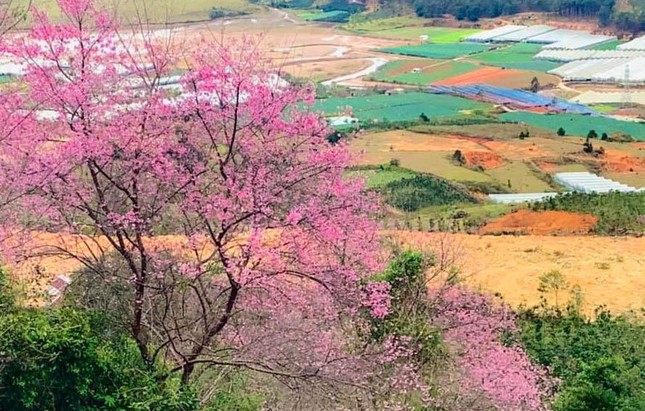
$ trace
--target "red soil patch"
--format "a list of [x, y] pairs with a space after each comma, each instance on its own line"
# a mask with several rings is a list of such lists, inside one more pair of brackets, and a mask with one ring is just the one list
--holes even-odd
[[541, 84], [556, 84], [559, 80], [557, 77], [549, 74], [519, 70], [511, 69], [503, 69], [499, 67], [494, 67], [486, 66], [479, 69], [435, 82], [434, 84], [450, 86], [457, 85], [484, 84], [495, 86], [517, 88], [526, 87], [531, 81], [534, 76], [538, 78]]
[[476, 151], [462, 153], [468, 166], [480, 166], [486, 169], [492, 169], [500, 167], [506, 164], [503, 158], [495, 153], [490, 152]]
[[549, 173], [556, 173], [557, 171], [557, 164], [545, 161], [536, 161], [535, 164], [543, 171]]
[[506, 70], [496, 67], [484, 67], [479, 69], [436, 82], [433, 84], [442, 85], [463, 85], [474, 84], [489, 83], [493, 80], [498, 80], [501, 78], [507, 78], [516, 75], [523, 75], [525, 74], [518, 70]]
[[595, 226], [598, 220], [596, 216], [558, 211], [548, 211], [538, 212], [527, 210], [521, 210], [501, 217], [489, 223], [480, 230], [480, 234], [507, 233], [513, 233], [511, 232], [539, 235], [586, 233], [590, 232]]

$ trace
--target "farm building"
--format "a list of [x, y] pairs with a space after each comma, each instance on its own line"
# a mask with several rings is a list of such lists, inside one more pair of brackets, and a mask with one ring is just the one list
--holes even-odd
[[614, 36], [595, 35], [588, 32], [568, 29], [556, 29], [550, 26], [543, 25], [529, 26], [531, 27], [523, 26], [510, 25], [475, 34], [467, 38], [468, 41], [477, 42], [524, 42], [536, 44], [542, 44], [545, 49], [565, 49], [570, 50], [587, 48], [603, 44], [617, 39]]
[[545, 49], [533, 57], [536, 59], [563, 62], [568, 62], [577, 60], [598, 59], [607, 59], [626, 58], [645, 57], [645, 50], [596, 50], [584, 49], [574, 50], [552, 49]]
[[570, 62], [550, 71], [550, 73], [558, 75], [569, 81], [590, 81], [603, 82], [640, 83], [645, 82], [645, 57], [639, 57], [635, 58], [596, 59], [582, 60], [576, 60]]
[[495, 38], [509, 34], [515, 32], [526, 29], [528, 26], [514, 25], [507, 25], [504, 26], [474, 34], [466, 38], [467, 41], [476, 42], [489, 42], [494, 41]]
[[510, 33], [493, 38], [493, 41], [498, 42], [520, 42], [539, 35], [547, 33], [556, 29], [552, 27], [545, 25], [539, 25], [535, 26], [532, 26], [518, 31], [514, 31]]
[[643, 36], [635, 39], [624, 44], [618, 46], [617, 49], [622, 50], [645, 50], [645, 36]]
[[447, 86], [433, 85], [427, 89], [429, 93], [454, 95], [474, 100], [480, 100], [496, 104], [504, 105], [520, 109], [524, 109], [541, 107], [551, 112], [562, 112], [593, 115], [597, 113], [585, 106], [579, 104], [571, 103], [566, 100], [545, 96], [522, 90], [502, 88], [485, 85]]
[[612, 36], [596, 35], [583, 33], [577, 35], [565, 36], [559, 41], [543, 46], [544, 49], [572, 49], [570, 50], [581, 49], [596, 46], [616, 40], [616, 37]]
[[528, 202], [536, 202], [544, 200], [555, 196], [559, 193], [551, 192], [553, 193], [530, 193], [508, 194], [491, 194], [488, 196], [491, 201], [495, 203], [502, 204], [518, 204]]
[[359, 119], [349, 116], [338, 116], [336, 117], [331, 117], [328, 119], [329, 123], [332, 127], [340, 127], [348, 125], [357, 124], [359, 121]]
[[554, 179], [568, 189], [572, 191], [587, 193], [606, 193], [614, 191], [623, 192], [633, 192], [640, 191], [635, 188], [588, 172], [569, 172], [565, 173], [558, 173], [554, 175]]

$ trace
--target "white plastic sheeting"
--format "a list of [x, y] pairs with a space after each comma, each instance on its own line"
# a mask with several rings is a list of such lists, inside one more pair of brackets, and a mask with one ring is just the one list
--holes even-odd
[[553, 27], [545, 25], [539, 25], [535, 26], [528, 27], [524, 29], [499, 36], [494, 38], [493, 41], [500, 42], [520, 42], [527, 39], [555, 30]]
[[580, 34], [569, 36], [562, 36], [562, 40], [543, 46], [544, 49], [582, 49], [599, 45], [615, 40], [616, 40], [616, 37], [610, 36], [588, 34], [579, 32]]
[[505, 204], [516, 204], [528, 202], [535, 202], [544, 200], [548, 198], [556, 196], [559, 193], [521, 193], [519, 194], [491, 194], [488, 196], [490, 200], [496, 203]]
[[476, 42], [487, 42], [492, 41], [497, 37], [505, 35], [522, 30], [526, 29], [528, 26], [514, 25], [507, 25], [504, 26], [474, 34], [466, 38], [467, 41]]
[[636, 58], [627, 58], [578, 60], [570, 62], [548, 72], [561, 76], [568, 81], [587, 81], [608, 82], [631, 83], [641, 83], [645, 82], [645, 57], [640, 57]]
[[572, 191], [587, 193], [606, 193], [614, 191], [623, 192], [633, 192], [640, 191], [633, 187], [587, 172], [570, 172], [566, 173], [558, 173], [554, 175], [554, 179], [568, 189]]
[[578, 50], [546, 49], [534, 56], [535, 59], [553, 61], [568, 62], [577, 60], [596, 59], [634, 58], [639, 57], [645, 57], [645, 50], [596, 50], [582, 49]]
[[614, 92], [588, 91], [570, 100], [577, 103], [586, 104], [603, 104], [622, 103], [626, 101], [639, 104], [645, 105], [645, 92], [636, 91]]
[[565, 39], [577, 36], [581, 34], [585, 34], [585, 32], [574, 30], [562, 29], [558, 29], [525, 40], [530, 43], [549, 44], [559, 42]]
[[645, 36], [642, 36], [624, 44], [618, 46], [617, 49], [622, 50], [645, 50]]

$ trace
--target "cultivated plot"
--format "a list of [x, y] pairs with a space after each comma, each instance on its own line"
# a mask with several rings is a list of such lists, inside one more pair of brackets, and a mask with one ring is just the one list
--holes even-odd
[[634, 122], [616, 120], [611, 118], [596, 116], [588, 116], [572, 114], [562, 114], [546, 115], [523, 112], [501, 114], [501, 118], [505, 120], [530, 124], [536, 126], [549, 129], [556, 131], [561, 127], [565, 130], [568, 135], [586, 136], [590, 130], [595, 130], [599, 136], [603, 133], [611, 134], [618, 132], [627, 133], [636, 139], [645, 141], [645, 124]]
[[381, 49], [380, 51], [388, 53], [411, 56], [439, 59], [451, 59], [483, 52], [490, 49], [492, 46], [488, 45], [471, 43], [439, 44], [426, 43], [424, 44], [412, 45], [389, 48]]

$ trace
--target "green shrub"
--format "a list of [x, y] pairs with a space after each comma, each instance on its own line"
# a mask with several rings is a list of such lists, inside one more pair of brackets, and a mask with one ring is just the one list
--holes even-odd
[[415, 211], [428, 206], [461, 203], [472, 203], [476, 202], [465, 190], [458, 187], [447, 181], [434, 176], [426, 175], [417, 175], [413, 177], [391, 182], [380, 190], [386, 203], [390, 205], [405, 211]]
[[557, 411], [635, 411], [645, 409], [645, 352], [641, 343], [645, 340], [645, 327], [639, 319], [623, 316], [614, 316], [609, 312], [601, 308], [597, 310], [595, 321], [584, 317], [571, 307], [564, 311], [543, 306], [539, 308], [535, 308], [521, 312], [518, 318], [521, 339], [528, 353], [536, 362], [551, 369], [553, 375], [561, 379], [561, 385], [553, 407]]

